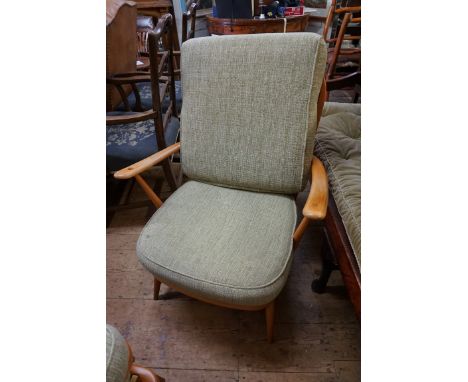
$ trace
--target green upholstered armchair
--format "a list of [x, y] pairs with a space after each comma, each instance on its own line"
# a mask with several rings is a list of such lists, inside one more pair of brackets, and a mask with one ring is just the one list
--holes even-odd
[[131, 382], [133, 376], [137, 376], [139, 382], [164, 382], [163, 378], [157, 375], [150, 370], [134, 363], [134, 358], [131, 349], [125, 339], [116, 328], [110, 325], [106, 325], [106, 382]]
[[[115, 174], [120, 180], [135, 177], [157, 207], [162, 203], [139, 174], [181, 150], [182, 171], [190, 179], [174, 193], [156, 212], [144, 228], [137, 244], [137, 254], [141, 262], [154, 276], [154, 298], [158, 298], [161, 283], [199, 300], [225, 307], [246, 310], [266, 310], [268, 340], [272, 340], [273, 330], [274, 302], [286, 282], [291, 264], [293, 248], [300, 239], [310, 220], [323, 219], [326, 213], [328, 190], [326, 172], [320, 161], [313, 157], [314, 136], [325, 98], [324, 73], [327, 53], [322, 37], [312, 33], [262, 34], [196, 38], [183, 43], [181, 58], [182, 86], [184, 99], [181, 116], [181, 141]], [[304, 217], [296, 230], [296, 194], [304, 189], [311, 176], [311, 190], [303, 212]]]

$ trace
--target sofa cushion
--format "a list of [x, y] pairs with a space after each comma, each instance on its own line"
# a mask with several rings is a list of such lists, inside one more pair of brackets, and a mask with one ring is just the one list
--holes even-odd
[[[114, 125], [107, 126], [106, 133], [106, 165], [108, 171], [115, 171], [135, 163], [153, 154], [159, 150], [157, 143], [153, 119], [134, 123]], [[165, 141], [168, 146], [175, 143], [177, 139], [179, 130], [179, 122], [177, 118], [171, 118], [165, 131]], [[106, 115], [127, 114], [127, 113], [111, 112]]]
[[335, 114], [343, 112], [349, 112], [356, 115], [360, 116], [361, 114], [361, 104], [357, 103], [348, 103], [330, 102], [326, 102], [323, 109], [322, 113], [322, 117], [324, 117], [328, 115]]
[[325, 165], [329, 177], [330, 189], [341, 217], [359, 266], [361, 261], [361, 145], [360, 104], [326, 103], [316, 138], [315, 152]]
[[106, 325], [106, 382], [122, 382], [129, 381], [130, 377], [129, 368], [129, 353], [126, 341], [116, 328], [110, 325]]
[[177, 190], [156, 212], [143, 229], [137, 244], [137, 254], [142, 264], [160, 281], [187, 291], [194, 293], [195, 297], [204, 298], [214, 302], [252, 306], [267, 304], [277, 296], [286, 282], [291, 260], [292, 237], [296, 220], [296, 207], [293, 197], [275, 194], [266, 194], [221, 187], [190, 180]]
[[183, 171], [189, 178], [223, 186], [256, 191], [290, 194], [300, 192], [308, 182], [316, 124], [316, 105], [325, 69], [326, 49], [322, 37], [313, 33], [264, 34], [240, 35], [216, 37], [203, 37], [189, 40], [182, 45], [181, 61], [182, 87], [184, 99], [181, 116], [181, 146]]

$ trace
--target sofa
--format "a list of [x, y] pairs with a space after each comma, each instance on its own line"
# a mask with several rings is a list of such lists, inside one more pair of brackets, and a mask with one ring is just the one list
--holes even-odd
[[312, 290], [323, 294], [332, 269], [339, 269], [341, 273], [358, 317], [360, 317], [361, 239], [361, 104], [354, 104], [327, 102], [324, 107], [322, 116], [316, 137], [315, 148], [315, 155], [319, 157], [325, 166], [328, 175], [330, 193], [326, 217], [324, 223], [324, 242], [322, 254], [323, 266], [321, 276], [312, 283]]

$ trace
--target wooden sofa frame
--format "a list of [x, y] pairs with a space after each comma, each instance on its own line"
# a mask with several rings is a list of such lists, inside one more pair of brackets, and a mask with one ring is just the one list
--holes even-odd
[[[313, 220], [324, 220], [327, 211], [328, 195], [328, 179], [326, 171], [323, 164], [315, 155], [312, 160], [311, 169], [311, 186], [309, 194], [303, 209], [303, 218], [296, 229], [293, 235], [293, 250], [296, 248], [309, 224]], [[138, 162], [115, 173], [114, 176], [118, 179], [129, 179], [134, 178], [142, 188], [148, 197], [157, 208], [161, 207], [163, 203], [153, 190], [146, 182], [140, 174], [165, 160], [180, 151], [180, 142], [178, 142]], [[196, 294], [165, 282], [169, 287], [193, 298], [215, 305], [233, 309], [253, 311], [265, 310], [267, 334], [268, 341], [272, 343], [273, 337], [274, 313], [275, 299], [267, 304], [256, 306], [237, 305], [212, 301]], [[317, 104], [317, 124], [318, 126], [327, 94], [325, 80], [323, 81], [320, 92]], [[159, 296], [161, 281], [154, 278], [154, 299], [157, 300]]]
[[324, 238], [322, 245], [322, 270], [320, 276], [312, 282], [312, 290], [317, 293], [324, 293], [326, 290], [326, 285], [333, 270], [340, 270], [342, 277], [357, 316], [359, 320], [361, 316], [361, 272], [356, 258], [334, 199], [332, 194], [330, 194], [328, 200], [327, 212], [325, 217], [323, 230]]

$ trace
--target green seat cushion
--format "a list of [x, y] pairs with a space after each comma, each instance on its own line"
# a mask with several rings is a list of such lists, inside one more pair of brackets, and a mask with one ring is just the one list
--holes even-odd
[[181, 147], [183, 172], [191, 179], [239, 189], [288, 194], [300, 192], [305, 186], [309, 178], [317, 120], [316, 105], [324, 73], [327, 53], [322, 37], [313, 33], [274, 33], [213, 37], [203, 37], [189, 40], [182, 45], [181, 63], [182, 89], [184, 99], [181, 115]]
[[128, 367], [129, 365], [129, 353], [126, 341], [116, 328], [110, 325], [106, 325], [106, 382], [124, 382], [129, 381], [130, 376]]
[[344, 226], [359, 266], [361, 262], [361, 127], [360, 104], [351, 104], [329, 103], [325, 105], [316, 138], [315, 151], [326, 167], [330, 184], [330, 190], [335, 201]]
[[214, 302], [252, 306], [267, 304], [278, 295], [286, 281], [291, 261], [292, 238], [296, 220], [296, 207], [294, 199], [288, 195], [267, 194], [221, 187], [190, 180], [177, 190], [152, 217], [144, 228], [137, 243], [137, 254], [142, 264], [160, 281], [193, 293], [198, 297], [208, 299]]

